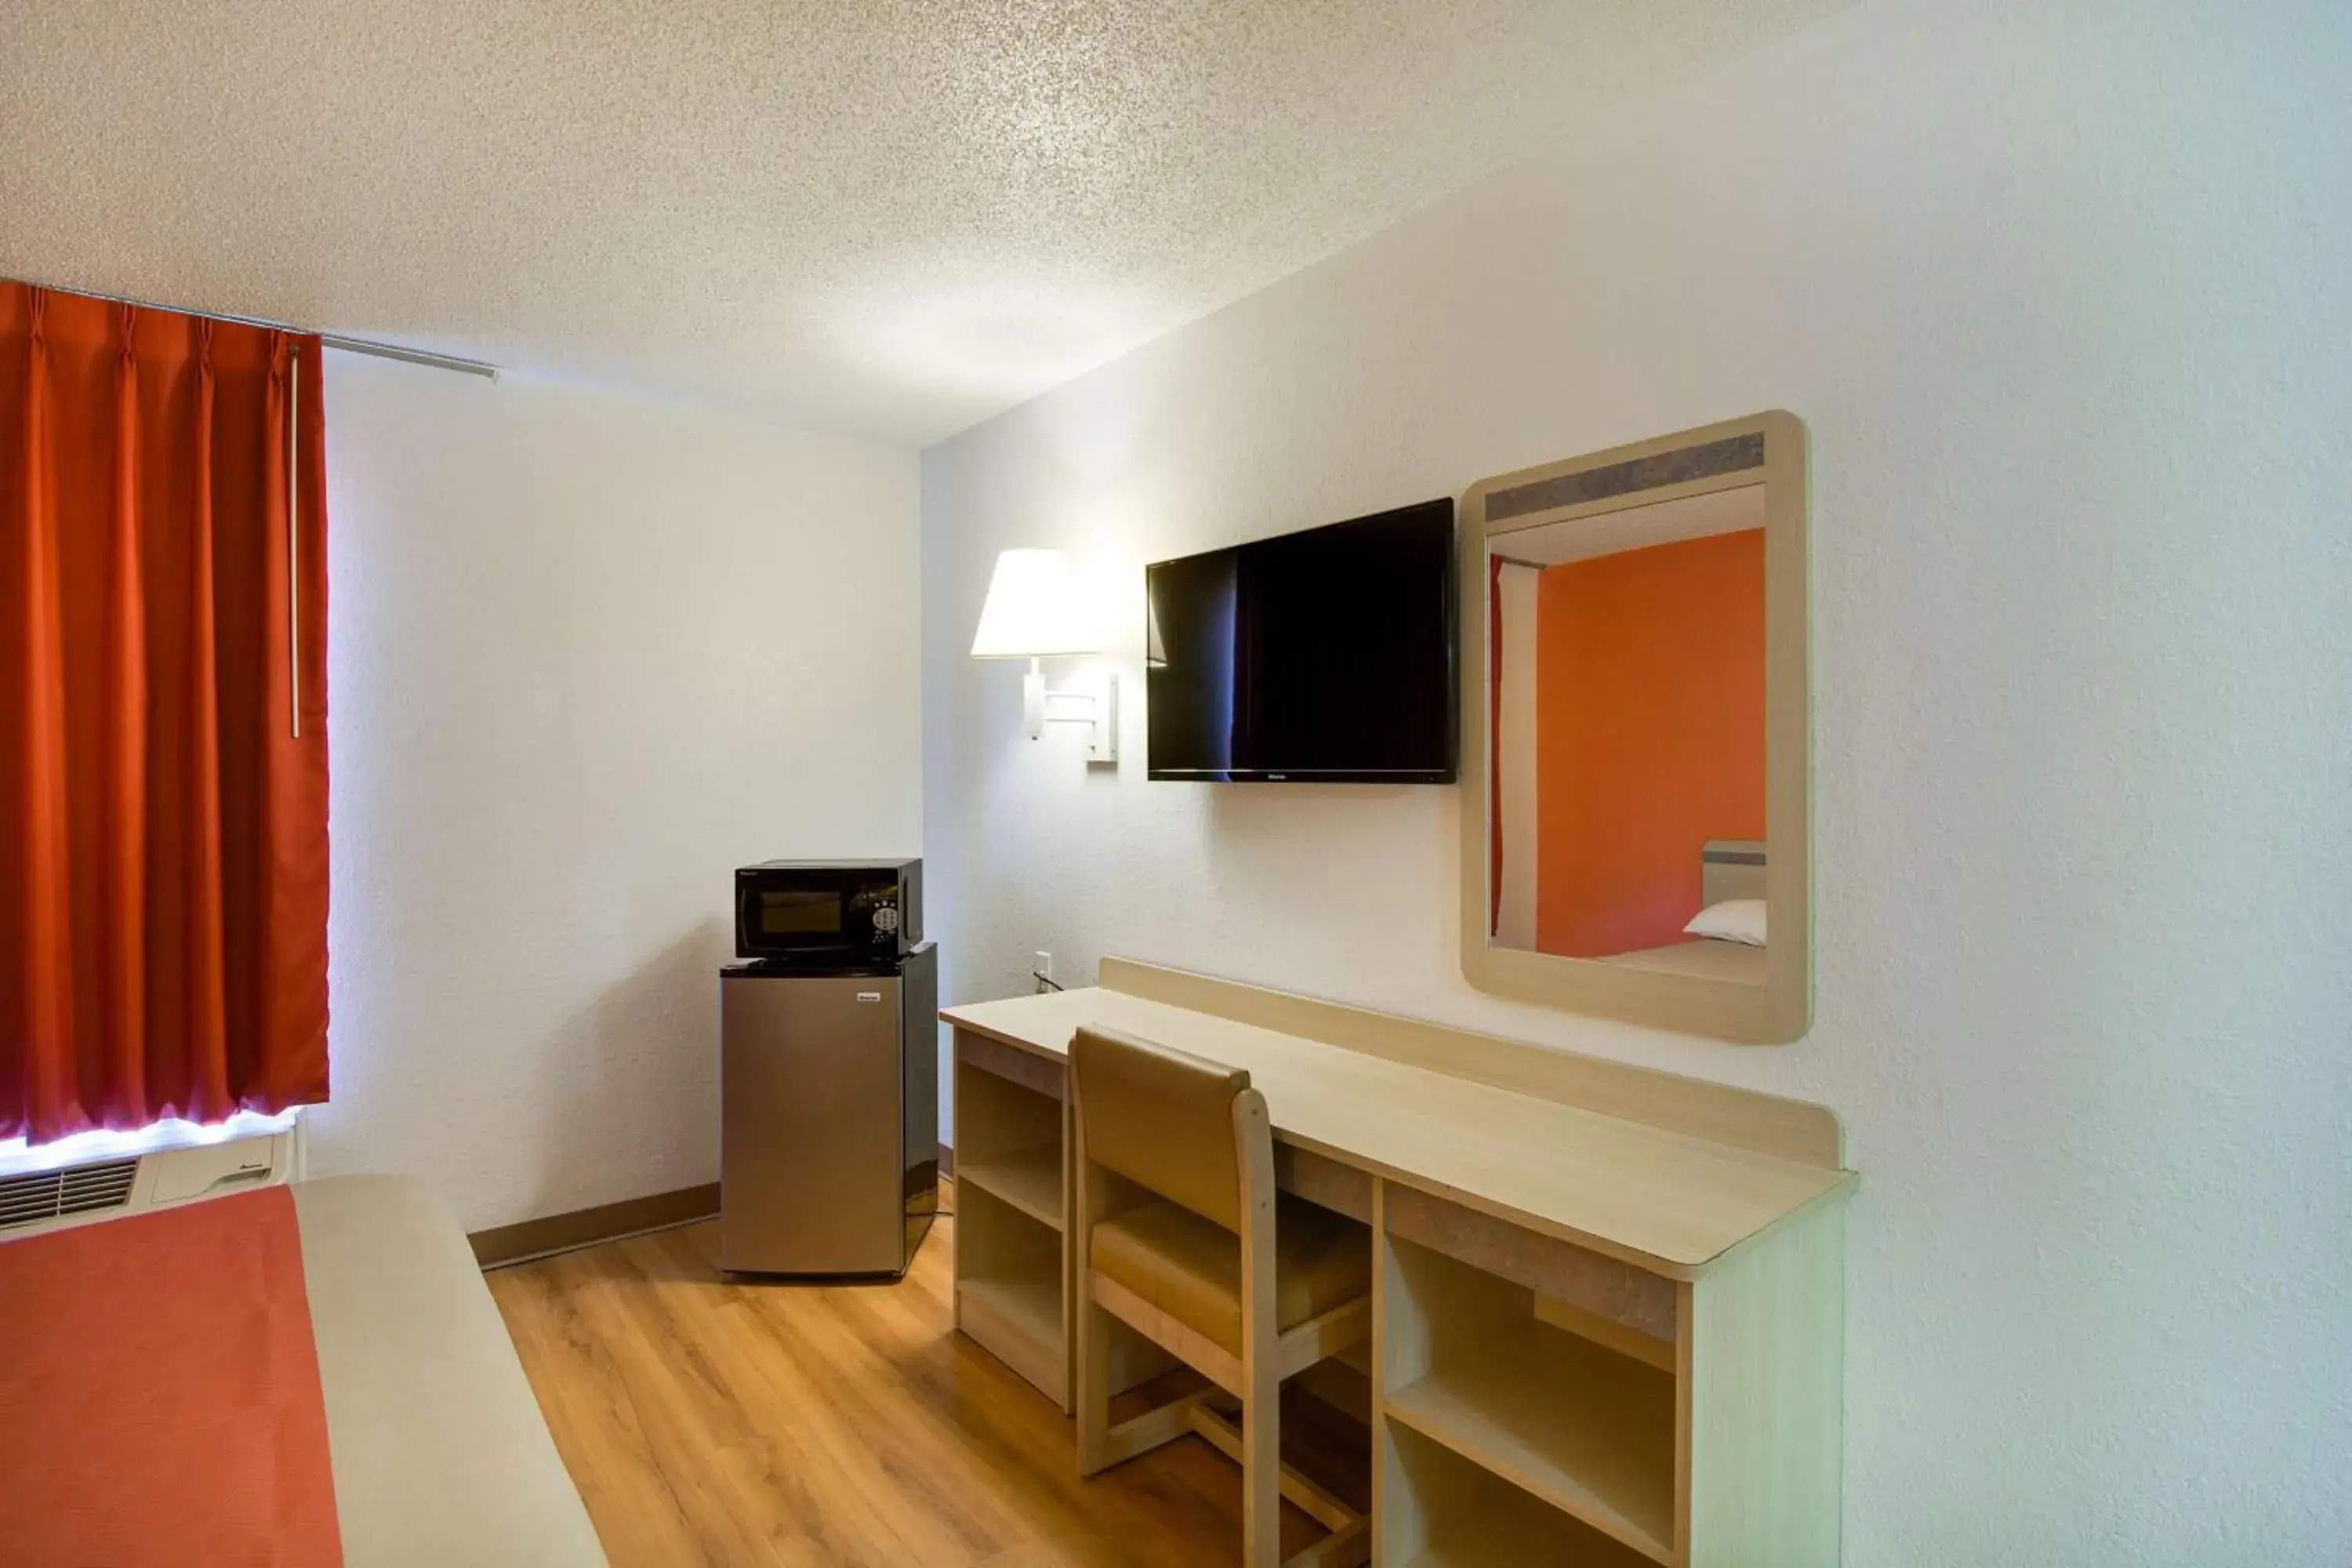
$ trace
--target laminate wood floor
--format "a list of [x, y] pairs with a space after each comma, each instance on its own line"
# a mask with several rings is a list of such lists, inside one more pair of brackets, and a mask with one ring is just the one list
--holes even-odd
[[[1087, 1481], [1076, 1474], [1073, 1424], [1046, 1398], [950, 1327], [952, 1219], [940, 1221], [902, 1283], [829, 1286], [738, 1282], [718, 1272], [715, 1221], [492, 1271], [488, 1279], [565, 1462], [615, 1568], [688, 1563], [1022, 1568], [1092, 1564], [1164, 1568], [1239, 1563], [1239, 1471], [1198, 1437], [1187, 1437]], [[1318, 1421], [1318, 1401], [1286, 1399], [1286, 1451], [1360, 1504], [1366, 1459], [1342, 1422]], [[1286, 1555], [1319, 1537], [1314, 1523], [1285, 1508]]]

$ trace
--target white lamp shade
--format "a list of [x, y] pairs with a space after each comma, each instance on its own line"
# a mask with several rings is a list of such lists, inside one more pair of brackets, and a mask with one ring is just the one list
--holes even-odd
[[1098, 637], [1087, 610], [1075, 572], [1065, 552], [1049, 549], [1011, 549], [999, 554], [971, 652], [973, 658], [1021, 658], [1090, 654], [1099, 651]]

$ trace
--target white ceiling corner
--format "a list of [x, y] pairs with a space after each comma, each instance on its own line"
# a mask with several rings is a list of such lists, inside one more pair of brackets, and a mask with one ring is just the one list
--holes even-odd
[[1292, 0], [1288, 3], [785, 4], [766, 0], [549, 5], [498, 0], [0, 0], [0, 273], [411, 343], [561, 377], [752, 407], [799, 423], [922, 445], [961, 428], [1360, 239], [1626, 104], [1792, 31], [1845, 0]]

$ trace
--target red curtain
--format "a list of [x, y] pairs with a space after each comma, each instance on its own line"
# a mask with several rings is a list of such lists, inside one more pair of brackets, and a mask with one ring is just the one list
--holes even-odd
[[[326, 1099], [328, 896], [324, 427], [318, 339], [0, 282], [0, 1136], [46, 1141], [97, 1127], [131, 1129], [170, 1115], [204, 1121]], [[289, 529], [289, 479], [299, 486], [299, 526]]]

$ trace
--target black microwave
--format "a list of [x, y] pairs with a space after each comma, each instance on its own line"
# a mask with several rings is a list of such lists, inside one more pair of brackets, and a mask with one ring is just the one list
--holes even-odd
[[854, 860], [773, 860], [737, 869], [735, 880], [735, 924], [738, 956], [747, 959], [786, 958], [854, 961], [895, 960], [921, 943], [921, 861], [916, 858], [894, 861]]

